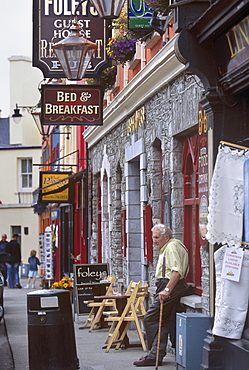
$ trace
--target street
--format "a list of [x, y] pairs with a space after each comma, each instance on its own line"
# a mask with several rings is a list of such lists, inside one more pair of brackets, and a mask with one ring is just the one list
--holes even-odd
[[[29, 369], [28, 359], [29, 355], [28, 350], [27, 318], [26, 295], [32, 289], [11, 289], [5, 288], [4, 295], [5, 321], [7, 329], [8, 341], [4, 334], [4, 320], [0, 324], [0, 346], [1, 350], [0, 361], [0, 369], [13, 370], [11, 369], [22, 370]], [[86, 316], [75, 316], [75, 331], [77, 354], [81, 370], [133, 370], [137, 368], [132, 362], [145, 355], [141, 347], [129, 348], [125, 350], [117, 350], [111, 349], [107, 354], [102, 348], [109, 329], [94, 330], [91, 334], [87, 329], [82, 330], [78, 329], [83, 326]], [[163, 364], [160, 368], [167, 367], [168, 370], [175, 370], [175, 356], [169, 353], [165, 358]], [[138, 343], [138, 338], [136, 330], [129, 330], [130, 343]], [[25, 286], [27, 280], [22, 278], [21, 285]], [[39, 279], [36, 286], [39, 290]], [[141, 369], [147, 369], [144, 367], [138, 367]], [[57, 341], [59, 338], [55, 338]]]

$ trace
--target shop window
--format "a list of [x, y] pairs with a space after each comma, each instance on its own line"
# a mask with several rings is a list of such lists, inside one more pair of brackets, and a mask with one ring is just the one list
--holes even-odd
[[160, 214], [156, 217], [160, 216], [162, 224], [164, 221], [164, 192], [162, 180], [163, 178], [163, 173], [162, 169], [163, 165], [163, 156], [161, 146], [161, 142], [157, 137], [153, 143], [152, 161], [152, 172], [153, 170], [155, 175], [154, 177], [152, 173], [153, 178], [153, 182], [154, 184], [151, 189], [151, 195], [154, 200], [160, 202]]
[[195, 292], [201, 295], [201, 269], [200, 252], [199, 229], [199, 209], [198, 186], [198, 135], [194, 135], [183, 140], [183, 164], [184, 186], [184, 242], [189, 252], [190, 270], [187, 279], [188, 282], [195, 287]]
[[126, 224], [126, 210], [122, 210], [120, 213], [121, 219], [121, 252], [123, 257], [126, 257], [127, 245], [127, 241]]
[[49, 145], [46, 145], [42, 152], [42, 162], [43, 164], [47, 162], [49, 159]]

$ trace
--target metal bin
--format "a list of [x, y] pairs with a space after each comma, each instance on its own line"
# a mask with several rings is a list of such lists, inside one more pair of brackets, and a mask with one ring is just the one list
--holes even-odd
[[70, 296], [70, 292], [66, 290], [46, 289], [48, 290], [39, 290], [27, 293], [28, 332], [29, 370], [70, 370], [79, 369], [79, 362], [77, 356], [72, 312], [72, 308]]

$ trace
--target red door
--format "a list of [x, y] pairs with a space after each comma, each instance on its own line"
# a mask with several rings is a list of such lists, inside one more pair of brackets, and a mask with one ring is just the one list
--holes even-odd
[[199, 209], [198, 186], [198, 134], [192, 136], [188, 136], [183, 142], [183, 164], [184, 186], [184, 242], [189, 251], [190, 270], [187, 279], [188, 282], [192, 284], [195, 288], [196, 293], [201, 294], [201, 268], [200, 253], [199, 230]]

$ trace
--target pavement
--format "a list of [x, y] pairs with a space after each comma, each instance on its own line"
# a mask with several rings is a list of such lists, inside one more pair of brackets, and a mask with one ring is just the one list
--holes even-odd
[[[28, 338], [28, 332], [27, 321], [28, 317], [27, 310], [27, 293], [35, 289], [14, 289], [4, 288], [4, 318], [0, 323], [0, 369], [3, 370], [24, 370], [29, 369], [29, 362], [28, 343], [31, 338]], [[102, 348], [109, 329], [101, 329], [95, 330], [89, 333], [88, 329], [80, 329], [83, 325], [86, 319], [87, 315], [78, 316], [77, 313], [74, 317], [74, 324], [77, 356], [79, 360], [80, 370], [123, 370], [148, 369], [148, 367], [137, 367], [133, 365], [133, 362], [146, 354], [140, 346], [117, 350], [111, 349], [107, 354]], [[162, 369], [166, 368], [169, 370], [176, 370], [175, 357], [173, 353], [168, 353], [164, 359], [163, 364], [158, 368]], [[129, 330], [128, 335], [131, 343], [139, 343], [138, 336], [136, 330]], [[21, 279], [21, 285], [25, 287], [27, 279]], [[37, 290], [40, 289], [39, 279], [36, 284]]]

